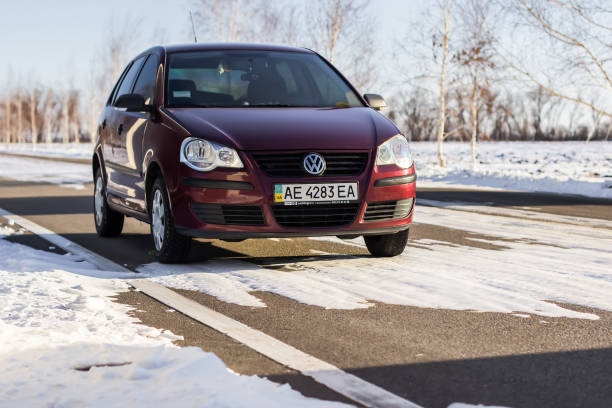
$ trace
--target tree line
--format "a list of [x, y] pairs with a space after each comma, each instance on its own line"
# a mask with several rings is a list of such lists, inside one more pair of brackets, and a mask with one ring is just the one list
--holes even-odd
[[[393, 93], [386, 95], [390, 108], [386, 113], [412, 141], [437, 140], [439, 148], [439, 163], [444, 166], [443, 140], [470, 141], [475, 152], [477, 141], [518, 140], [609, 140], [612, 132], [612, 27], [609, 23], [612, 10], [604, 0], [431, 0], [422, 11], [407, 18], [405, 27], [398, 27], [393, 39], [381, 33], [371, 11], [378, 3], [365, 0], [326, 0], [271, 2], [263, 0], [193, 0], [193, 33], [191, 23], [185, 25], [185, 39], [197, 36], [200, 42], [216, 41], [265, 42], [304, 46], [315, 50], [332, 62], [363, 92], [376, 92], [379, 88], [393, 89]], [[129, 19], [109, 31], [107, 41], [92, 56], [90, 79], [84, 90], [68, 84], [55, 87], [28, 81], [16, 74], [9, 75], [0, 102], [1, 141], [6, 143], [77, 142], [90, 141], [95, 134], [100, 110], [114, 82], [129, 59], [139, 51], [137, 23]], [[148, 43], [163, 43], [164, 30], [154, 30]]]

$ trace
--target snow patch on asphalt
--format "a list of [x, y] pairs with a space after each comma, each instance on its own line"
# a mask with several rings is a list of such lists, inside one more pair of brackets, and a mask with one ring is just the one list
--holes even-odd
[[477, 165], [472, 169], [471, 152], [469, 143], [445, 142], [444, 148], [447, 167], [441, 168], [437, 163], [437, 144], [433, 142], [411, 143], [417, 173], [419, 177], [418, 186], [423, 187], [488, 187], [515, 190], [573, 194], [597, 197], [612, 198], [612, 142], [606, 142], [503, 142], [481, 143], [477, 144]]
[[124, 279], [135, 275], [100, 271], [86, 262], [79, 262], [73, 255], [61, 255], [33, 249], [1, 238], [12, 234], [13, 228], [2, 226], [0, 230], [0, 368], [0, 399], [2, 407], [49, 406], [74, 407], [92, 406], [109, 407], [260, 407], [338, 407], [347, 405], [306, 398], [286, 385], [280, 385], [258, 377], [241, 376], [232, 372], [213, 354], [194, 347], [178, 348], [171, 342], [181, 338], [172, 333], [143, 325], [128, 313], [132, 308], [112, 301], [110, 297], [129, 288]]
[[92, 181], [91, 166], [82, 164], [27, 158], [21, 158], [5, 156], [0, 156], [0, 177], [29, 182], [43, 182], [57, 184], [78, 189], [84, 188], [83, 184]]
[[[206, 263], [173, 266], [155, 263], [141, 266], [138, 270], [158, 283], [177, 288], [203, 291], [224, 301], [252, 307], [263, 307], [264, 303], [249, 291], [269, 291], [309, 305], [338, 309], [353, 309], [371, 307], [375, 302], [422, 307], [590, 319], [598, 319], [598, 315], [575, 311], [551, 302], [580, 305], [612, 311], [612, 230], [551, 223], [428, 207], [417, 207], [416, 221], [494, 237], [472, 238], [475, 243], [484, 242], [495, 245], [502, 249], [486, 249], [427, 239], [413, 240], [400, 257], [376, 259], [368, 256], [324, 256], [293, 260], [283, 264], [284, 270], [266, 269], [247, 262], [215, 260]], [[326, 237], [316, 239], [363, 246], [362, 238], [348, 241]]]

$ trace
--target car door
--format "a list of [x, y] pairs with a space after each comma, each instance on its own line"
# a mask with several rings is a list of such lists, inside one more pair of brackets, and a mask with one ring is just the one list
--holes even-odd
[[[119, 136], [120, 148], [123, 152], [122, 157], [121, 168], [124, 173], [123, 179], [127, 186], [129, 195], [126, 199], [133, 208], [143, 212], [146, 210], [143, 159], [143, 143], [146, 133], [150, 128], [153, 114], [149, 112], [122, 112], [122, 117], [119, 126], [123, 126], [123, 131]], [[149, 55], [143, 65], [132, 89], [132, 93], [142, 95], [146, 105], [154, 105], [155, 87], [159, 63], [157, 55]]]
[[106, 159], [106, 164], [108, 176], [107, 188], [110, 194], [109, 199], [115, 203], [139, 211], [144, 211], [144, 194], [138, 194], [134, 187], [139, 177], [136, 162], [136, 158], [132, 155], [128, 155], [127, 143], [128, 135], [132, 135], [140, 127], [144, 126], [143, 114], [139, 112], [128, 112], [123, 108], [118, 108], [114, 105], [120, 96], [132, 93], [132, 90], [147, 56], [143, 56], [135, 60], [125, 75], [117, 91], [113, 97], [112, 107], [108, 123], [111, 149], [111, 154]]

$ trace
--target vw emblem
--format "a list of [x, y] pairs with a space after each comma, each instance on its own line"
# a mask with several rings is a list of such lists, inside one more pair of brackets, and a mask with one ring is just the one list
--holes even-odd
[[316, 153], [308, 153], [303, 160], [303, 166], [306, 172], [312, 175], [321, 175], [325, 171], [326, 167], [326, 163], [324, 159], [320, 154]]

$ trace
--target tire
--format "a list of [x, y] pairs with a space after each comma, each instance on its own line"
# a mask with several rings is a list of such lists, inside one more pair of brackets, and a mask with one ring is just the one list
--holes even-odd
[[151, 221], [151, 234], [155, 249], [154, 253], [157, 260], [163, 263], [177, 263], [186, 261], [188, 257], [191, 245], [191, 238], [179, 234], [176, 230], [171, 212], [166, 188], [162, 178], [157, 178], [153, 184], [150, 194], [149, 212]]
[[409, 234], [409, 229], [397, 233], [384, 235], [364, 236], [364, 240], [369, 251], [374, 257], [391, 257], [396, 256], [402, 253], [407, 243]]
[[94, 188], [94, 220], [96, 229], [98, 236], [105, 237], [116, 237], [121, 234], [124, 222], [124, 215], [110, 208], [106, 199], [106, 189], [102, 175], [101, 169], [98, 169], [94, 180], [95, 181]]

